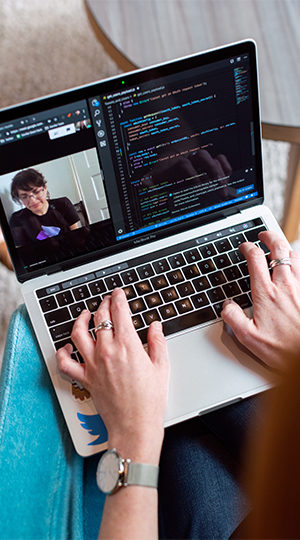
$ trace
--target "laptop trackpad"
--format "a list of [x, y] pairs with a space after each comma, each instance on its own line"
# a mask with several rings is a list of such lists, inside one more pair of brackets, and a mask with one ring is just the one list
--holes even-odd
[[168, 338], [168, 347], [171, 364], [171, 372], [169, 394], [166, 416], [166, 426], [185, 418], [189, 418], [207, 409], [211, 409], [231, 401], [254, 394], [262, 390], [275, 380], [274, 375], [268, 370], [252, 355], [227, 331], [223, 322], [220, 321], [200, 329], [191, 330], [183, 334]]

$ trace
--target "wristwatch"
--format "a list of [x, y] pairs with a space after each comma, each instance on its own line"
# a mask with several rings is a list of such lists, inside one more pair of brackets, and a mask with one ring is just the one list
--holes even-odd
[[101, 491], [108, 495], [115, 493], [120, 487], [134, 485], [157, 488], [158, 480], [159, 467], [154, 465], [139, 463], [134, 463], [129, 459], [124, 459], [119, 456], [115, 448], [114, 449], [106, 451], [100, 459], [97, 469], [96, 477], [98, 486]]

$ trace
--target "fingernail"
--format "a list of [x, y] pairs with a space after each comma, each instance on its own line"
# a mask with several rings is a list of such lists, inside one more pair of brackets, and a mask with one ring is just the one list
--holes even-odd
[[152, 324], [156, 330], [161, 330], [162, 328], [162, 323], [159, 321], [154, 321]]

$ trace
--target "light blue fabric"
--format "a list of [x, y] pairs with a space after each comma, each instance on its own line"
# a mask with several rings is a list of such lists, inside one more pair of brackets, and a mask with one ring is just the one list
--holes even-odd
[[95, 468], [96, 458], [86, 461], [84, 471], [84, 460], [76, 454], [58, 403], [24, 304], [14, 314], [10, 323], [4, 355], [0, 386], [0, 538], [12, 540], [83, 539], [96, 538], [102, 511], [104, 499], [96, 487], [95, 480], [84, 488], [83, 477], [91, 479]]

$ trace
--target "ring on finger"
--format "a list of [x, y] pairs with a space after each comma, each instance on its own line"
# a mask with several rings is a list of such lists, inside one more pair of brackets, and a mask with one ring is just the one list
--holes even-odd
[[283, 265], [287, 265], [292, 266], [291, 258], [289, 257], [285, 257], [281, 258], [277, 258], [270, 261], [270, 269], [272, 269], [276, 267], [276, 266]]
[[113, 322], [109, 320], [105, 320], [101, 322], [95, 327], [95, 333], [100, 330], [113, 330], [114, 328]]

